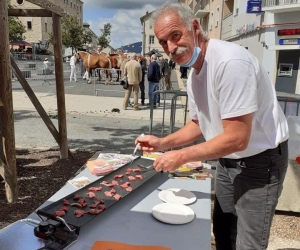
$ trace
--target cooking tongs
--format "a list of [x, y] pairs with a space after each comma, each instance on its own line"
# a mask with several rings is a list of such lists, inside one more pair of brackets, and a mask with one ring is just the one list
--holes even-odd
[[148, 166], [144, 166], [144, 165], [139, 164], [136, 166], [140, 167], [142, 172], [146, 172], [152, 170], [154, 170], [154, 168], [152, 164]]

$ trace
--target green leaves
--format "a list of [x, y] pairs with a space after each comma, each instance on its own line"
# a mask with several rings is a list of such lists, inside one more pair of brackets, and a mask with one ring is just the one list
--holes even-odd
[[112, 26], [110, 23], [106, 23], [108, 24], [105, 24], [103, 29], [99, 29], [101, 30], [102, 34], [98, 39], [98, 44], [102, 46], [102, 48], [104, 48], [108, 47], [108, 44], [109, 46], [111, 40], [110, 39], [111, 30]]

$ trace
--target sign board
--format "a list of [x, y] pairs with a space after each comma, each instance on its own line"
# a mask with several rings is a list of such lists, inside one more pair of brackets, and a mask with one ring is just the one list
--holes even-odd
[[300, 38], [294, 38], [290, 39], [280, 39], [279, 41], [279, 45], [300, 45]]
[[259, 13], [263, 12], [261, 10], [262, 2], [260, 1], [247, 1], [247, 9], [246, 13]]
[[300, 35], [300, 29], [298, 28], [296, 29], [288, 29], [278, 30], [277, 33], [278, 36], [293, 35]]

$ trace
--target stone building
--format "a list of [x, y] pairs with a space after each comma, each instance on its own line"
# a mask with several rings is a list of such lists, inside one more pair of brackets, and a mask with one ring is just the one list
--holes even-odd
[[[52, 30], [52, 17], [19, 17], [20, 20], [24, 25], [26, 29], [25, 37], [27, 42], [36, 43], [43, 42], [49, 39], [49, 34]], [[82, 25], [83, 21], [83, 2], [80, 0], [48, 0], [56, 5], [61, 7], [67, 15], [75, 16], [77, 19], [79, 24]], [[17, 4], [16, 0], [11, 0], [12, 4], [17, 6], [18, 9], [37, 9], [42, 8], [26, 1], [21, 5]], [[51, 46], [49, 49], [51, 50]]]

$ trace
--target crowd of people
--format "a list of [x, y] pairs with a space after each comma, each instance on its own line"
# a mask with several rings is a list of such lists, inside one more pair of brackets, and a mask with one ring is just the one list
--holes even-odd
[[[175, 64], [174, 62], [169, 63], [168, 59], [165, 59], [161, 57], [157, 57], [155, 53], [150, 56], [150, 62], [148, 66], [145, 59], [140, 54], [136, 54], [132, 53], [129, 58], [123, 61], [120, 68], [122, 73], [122, 78], [126, 80], [129, 86], [126, 90], [123, 105], [123, 109], [126, 110], [130, 102], [130, 97], [132, 92], [134, 93], [134, 97], [133, 106], [134, 110], [141, 110], [136, 99], [140, 90], [140, 96], [141, 100], [140, 104], [143, 106], [148, 105], [156, 108], [160, 106], [160, 93], [155, 93], [159, 88], [162, 77], [164, 80], [165, 89], [169, 91], [172, 87], [171, 80], [171, 71]], [[149, 101], [146, 105], [145, 100], [146, 99], [145, 92], [145, 77], [147, 77], [148, 83], [148, 99]], [[141, 77], [142, 78], [137, 84], [137, 79]], [[137, 64], [130, 61], [136, 61], [140, 64]], [[133, 86], [138, 84], [139, 88]], [[141, 70], [141, 76], [140, 75], [140, 71]]]

